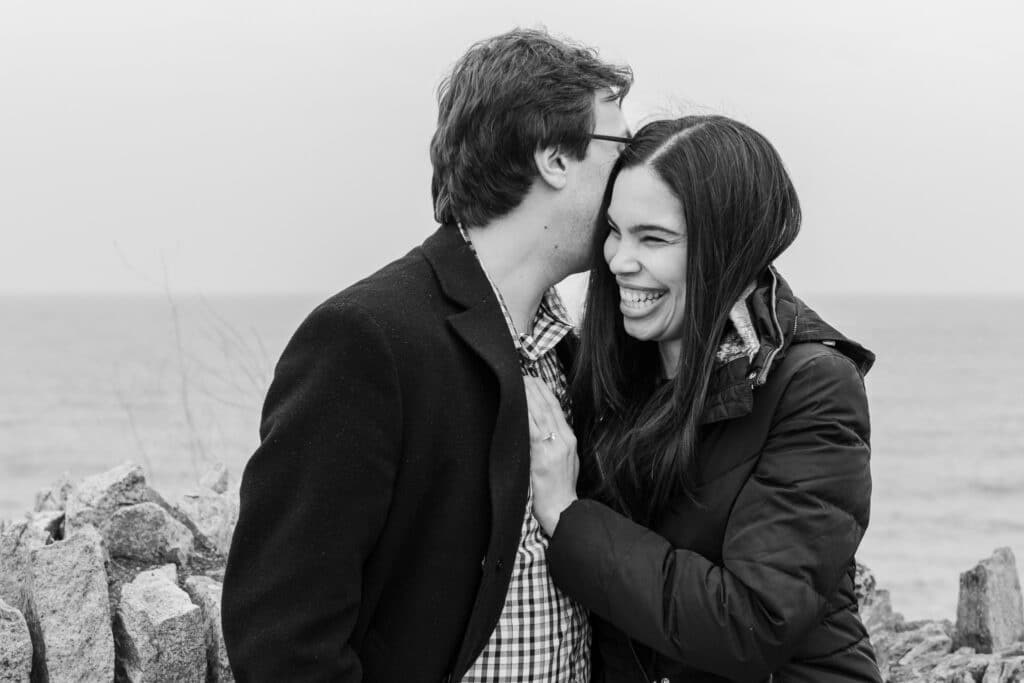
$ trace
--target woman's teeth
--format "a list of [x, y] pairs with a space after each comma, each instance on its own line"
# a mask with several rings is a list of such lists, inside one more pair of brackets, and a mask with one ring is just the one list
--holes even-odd
[[628, 307], [635, 308], [643, 308], [649, 306], [664, 296], [668, 290], [659, 290], [655, 291], [649, 290], [639, 290], [620, 287], [620, 298], [622, 303]]

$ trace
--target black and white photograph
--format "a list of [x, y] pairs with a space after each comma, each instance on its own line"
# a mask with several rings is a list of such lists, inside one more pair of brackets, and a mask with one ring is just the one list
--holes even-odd
[[1024, 6], [1008, 0], [829, 3], [794, 0], [583, 2], [148, 2], [0, 1], [0, 681], [319, 683], [1008, 683], [1024, 680], [1024, 202]]

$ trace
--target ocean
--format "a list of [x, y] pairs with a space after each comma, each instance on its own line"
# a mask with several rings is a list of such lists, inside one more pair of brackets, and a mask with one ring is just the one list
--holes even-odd
[[[31, 508], [35, 492], [66, 472], [77, 479], [129, 460], [143, 465], [152, 484], [171, 495], [186, 491], [212, 462], [224, 461], [236, 480], [257, 443], [260, 408], [273, 367], [290, 334], [321, 297], [310, 295], [232, 297], [142, 296], [0, 296], [0, 518], [17, 519]], [[826, 319], [876, 352], [879, 359], [867, 379], [873, 426], [873, 492], [871, 524], [857, 558], [873, 569], [880, 585], [891, 590], [894, 607], [910, 618], [955, 618], [959, 575], [1000, 546], [1011, 546], [1024, 564], [1024, 353], [1024, 300], [1009, 298], [950, 298], [899, 296], [827, 296], [807, 300]]]

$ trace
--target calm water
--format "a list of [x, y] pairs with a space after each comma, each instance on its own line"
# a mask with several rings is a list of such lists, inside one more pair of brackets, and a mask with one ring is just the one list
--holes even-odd
[[[153, 484], [172, 494], [191, 486], [207, 463], [222, 459], [237, 477], [256, 443], [260, 405], [272, 367], [289, 335], [319, 298], [312, 296], [207, 299], [22, 297], [0, 299], [0, 518], [17, 518], [32, 505], [33, 492], [66, 471], [78, 478], [131, 459], [146, 466]], [[954, 617], [959, 574], [1000, 545], [1011, 545], [1024, 565], [1024, 353], [1024, 299], [844, 298], [828, 297], [809, 302], [827, 319], [874, 350], [880, 358], [867, 381], [872, 408], [874, 492], [872, 522], [859, 556], [892, 591], [895, 607], [911, 617]]]

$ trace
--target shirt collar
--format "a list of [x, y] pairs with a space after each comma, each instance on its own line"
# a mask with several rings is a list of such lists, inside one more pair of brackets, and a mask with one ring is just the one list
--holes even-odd
[[530, 332], [519, 332], [516, 327], [501, 293], [478, 256], [468, 233], [460, 223], [458, 228], [463, 238], [474, 254], [496, 297], [516, 349], [524, 359], [534, 362], [554, 348], [574, 328], [562, 299], [554, 286], [550, 287], [543, 296], [532, 323]]

